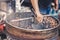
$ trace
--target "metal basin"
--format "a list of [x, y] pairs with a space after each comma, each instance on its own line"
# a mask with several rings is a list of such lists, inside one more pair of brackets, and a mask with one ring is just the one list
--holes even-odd
[[[54, 27], [45, 29], [38, 29], [26, 28], [26, 26], [32, 25], [30, 23], [33, 21], [32, 18], [29, 19], [30, 16], [31, 18], [33, 14], [31, 13], [15, 13], [17, 14], [11, 13], [13, 14], [8, 15], [6, 19], [6, 23], [7, 27], [6, 25], [7, 32], [17, 37], [28, 39], [48, 39], [53, 37], [58, 33], [58, 29], [57, 29], [59, 25], [59, 21], [55, 18], [51, 17], [57, 22], [58, 25]], [[10, 21], [17, 18], [28, 18], [28, 19], [22, 21], [22, 20], [15, 22], [12, 24]], [[21, 16], [20, 17], [20, 15], [21, 15]], [[48, 15], [48, 17], [49, 17], [49, 16]], [[15, 20], [15, 21], [16, 21], [17, 20]]]

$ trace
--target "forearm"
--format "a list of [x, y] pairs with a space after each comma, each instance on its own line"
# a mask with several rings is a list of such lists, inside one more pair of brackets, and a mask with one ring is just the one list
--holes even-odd
[[[31, 2], [35, 12], [40, 12], [39, 11], [38, 0], [31, 0]], [[39, 13], [35, 13], [37, 14]]]
[[58, 0], [55, 0], [55, 9], [57, 12], [58, 8]]
[[58, 5], [58, 0], [55, 0], [55, 4]]
[[36, 19], [39, 23], [42, 22], [43, 18], [43, 17], [40, 13], [39, 9], [38, 0], [31, 0], [32, 5], [34, 9], [34, 11], [36, 15]]

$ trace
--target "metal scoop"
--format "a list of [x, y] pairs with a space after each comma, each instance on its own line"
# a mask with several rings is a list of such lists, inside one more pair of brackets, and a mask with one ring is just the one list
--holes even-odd
[[10, 22], [22, 21], [25, 20], [32, 19], [34, 17], [31, 17], [27, 18], [23, 18], [11, 20]]

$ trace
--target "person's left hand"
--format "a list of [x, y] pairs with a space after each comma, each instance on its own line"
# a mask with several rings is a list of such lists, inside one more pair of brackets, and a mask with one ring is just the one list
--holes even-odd
[[58, 8], [58, 4], [52, 3], [51, 2], [51, 6], [54, 7], [54, 8], [57, 12]]
[[56, 4], [55, 9], [57, 12], [58, 8], [58, 4]]

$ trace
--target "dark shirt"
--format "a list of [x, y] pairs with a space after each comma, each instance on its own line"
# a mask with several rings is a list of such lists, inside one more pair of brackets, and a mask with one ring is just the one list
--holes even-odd
[[47, 8], [50, 4], [51, 6], [51, 3], [54, 1], [52, 0], [39, 0], [38, 4], [39, 2], [39, 7], [43, 8]]
[[22, 6], [32, 7], [32, 5], [30, 1], [31, 0], [24, 0], [24, 3], [23, 1]]
[[[38, 1], [39, 7], [43, 8], [47, 8], [53, 1], [54, 3], [54, 0], [40, 0]], [[32, 7], [30, 0], [24, 0], [23, 5], [27, 6]]]

